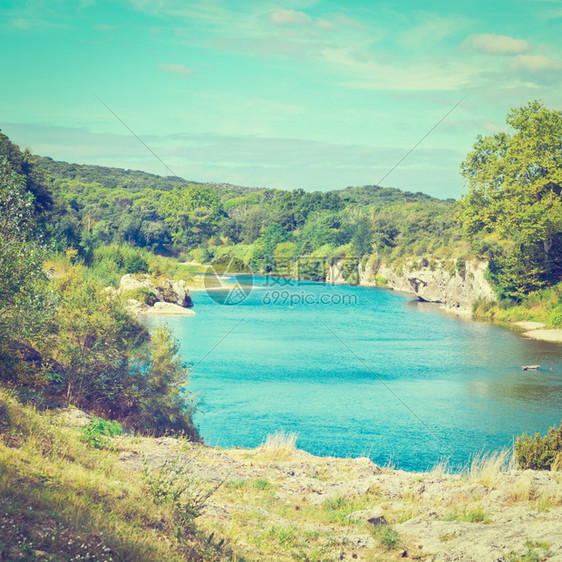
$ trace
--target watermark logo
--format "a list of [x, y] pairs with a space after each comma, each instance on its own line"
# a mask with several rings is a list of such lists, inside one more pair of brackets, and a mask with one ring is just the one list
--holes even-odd
[[215, 259], [205, 272], [204, 277], [204, 288], [210, 298], [218, 304], [225, 305], [237, 305], [242, 303], [247, 299], [251, 292], [253, 287], [253, 275], [249, 265], [239, 258], [232, 256], [226, 255]]
[[[306, 255], [295, 257], [264, 261], [263, 265], [259, 262], [255, 265], [266, 278], [259, 283], [262, 304], [288, 306], [320, 304], [349, 305], [357, 304], [357, 296], [346, 292], [332, 292], [335, 285], [357, 285], [359, 280], [358, 269], [359, 258], [342, 257], [329, 258]], [[204, 287], [209, 297], [215, 302], [222, 305], [237, 305], [246, 301], [255, 285], [255, 280], [251, 267], [239, 257], [224, 255], [213, 261], [204, 274]], [[311, 281], [324, 283], [325, 291], [319, 290], [321, 285], [307, 291], [301, 288], [310, 285]]]

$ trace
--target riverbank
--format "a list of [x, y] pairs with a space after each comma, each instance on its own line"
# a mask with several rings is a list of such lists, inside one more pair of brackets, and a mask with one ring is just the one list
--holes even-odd
[[313, 456], [295, 447], [294, 436], [279, 434], [256, 449], [221, 449], [170, 438], [115, 438], [113, 445], [119, 467], [132, 474], [141, 474], [146, 467], [156, 472], [167, 464], [179, 463], [188, 467], [198, 486], [214, 490], [196, 524], [200, 530], [226, 541], [231, 549], [246, 560], [393, 560], [397, 559], [467, 561], [562, 560], [562, 536], [559, 531], [562, 520], [562, 473], [515, 470], [506, 453], [475, 461], [464, 474], [447, 474], [442, 465], [427, 473], [411, 473], [375, 465], [368, 458], [345, 459]]
[[541, 322], [523, 321], [513, 322], [514, 325], [519, 327], [523, 331], [522, 335], [525, 337], [536, 340], [558, 343], [562, 343], [562, 329], [558, 329], [554, 328], [546, 329], [545, 324]]
[[[0, 390], [0, 555], [6, 560], [132, 560], [139, 562], [157, 560], [316, 561], [363, 560], [491, 561], [562, 560], [562, 473], [514, 470], [506, 453], [475, 461], [463, 474], [449, 474], [442, 465], [429, 472], [406, 472], [374, 464], [366, 458], [315, 457], [295, 447], [295, 436], [278, 434], [268, 438], [262, 446], [252, 449], [222, 449], [171, 437], [152, 438], [126, 434], [95, 441], [83, 428], [89, 425], [90, 415], [73, 408], [45, 414], [17, 403], [10, 394]], [[181, 490], [181, 501], [173, 500], [175, 490]]]

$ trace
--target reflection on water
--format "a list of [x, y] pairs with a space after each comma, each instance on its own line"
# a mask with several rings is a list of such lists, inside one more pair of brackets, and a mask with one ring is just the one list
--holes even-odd
[[[266, 279], [255, 280], [263, 286], [238, 306], [219, 306], [203, 292], [194, 294], [196, 317], [170, 317], [166, 319], [182, 345], [183, 358], [195, 365], [206, 356], [193, 373], [191, 387], [204, 401], [195, 419], [207, 443], [224, 446], [258, 446], [267, 434], [279, 429], [299, 432], [299, 446], [315, 454], [346, 456], [368, 455], [381, 464], [391, 459], [399, 467], [412, 470], [427, 468], [443, 457], [450, 457], [453, 463], [464, 463], [475, 453], [508, 445], [521, 433], [545, 432], [550, 425], [559, 424], [562, 407], [562, 345], [527, 340], [505, 329], [452, 316], [432, 305], [415, 301], [390, 291], [363, 287], [330, 286], [314, 283], [283, 286], [294, 298], [287, 302], [272, 302], [264, 297], [277, 287], [266, 286]], [[339, 307], [321, 302], [321, 295], [354, 296], [355, 302], [341, 298]], [[542, 364], [540, 371], [521, 371], [523, 364]]]

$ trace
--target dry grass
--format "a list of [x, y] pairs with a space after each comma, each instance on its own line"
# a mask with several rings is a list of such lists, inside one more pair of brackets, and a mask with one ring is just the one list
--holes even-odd
[[477, 482], [491, 488], [493, 488], [498, 485], [501, 473], [516, 469], [517, 464], [514, 451], [510, 449], [502, 449], [502, 450], [475, 456], [467, 469], [463, 474], [470, 482]]
[[515, 502], [522, 501], [528, 501], [536, 498], [536, 493], [533, 487], [533, 481], [532, 475], [527, 474], [523, 473], [518, 477], [511, 490], [509, 496], [511, 500]]
[[298, 434], [293, 432], [284, 433], [285, 431], [281, 430], [267, 436], [258, 449], [258, 453], [270, 460], [282, 461], [288, 459], [296, 450], [296, 445]]
[[48, 417], [20, 404], [7, 392], [0, 390], [0, 549], [0, 559], [25, 559], [26, 553], [38, 550], [47, 552], [50, 559], [83, 559], [148, 561], [157, 560], [183, 560], [199, 555], [211, 560], [219, 560], [220, 554], [211, 545], [207, 546], [193, 524], [189, 540], [178, 539], [176, 521], [172, 506], [162, 503], [148, 492], [141, 477], [118, 467], [116, 452], [96, 450], [81, 441], [79, 429], [58, 426]]
[[446, 475], [451, 473], [451, 471], [448, 458], [444, 458], [439, 461], [432, 467], [431, 472], [432, 476], [441, 476]]

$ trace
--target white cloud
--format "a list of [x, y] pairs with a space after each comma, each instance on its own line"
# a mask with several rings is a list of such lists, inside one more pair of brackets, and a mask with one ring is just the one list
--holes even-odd
[[558, 71], [562, 70], [562, 63], [544, 55], [519, 55], [513, 58], [511, 66], [515, 70], [533, 74], [540, 74], [545, 72]]
[[311, 20], [309, 16], [303, 12], [294, 10], [289, 10], [277, 8], [270, 15], [270, 20], [275, 24], [279, 26], [302, 25], [308, 24]]
[[488, 54], [507, 55], [524, 53], [530, 49], [529, 43], [525, 40], [502, 35], [484, 33], [482, 34], [474, 34], [467, 37], [463, 44], [472, 50], [482, 52]]
[[462, 89], [470, 84], [478, 73], [478, 69], [465, 66], [456, 61], [434, 61], [409, 63], [369, 56], [366, 51], [358, 52], [351, 49], [339, 48], [328, 48], [321, 51], [325, 61], [347, 73], [351, 79], [341, 82], [343, 86], [360, 89], [411, 91], [437, 91]]
[[433, 13], [422, 12], [418, 17], [420, 23], [414, 27], [401, 33], [399, 39], [402, 44], [412, 49], [419, 50], [427, 47], [466, 28], [471, 23], [466, 17], [446, 17]]
[[358, 29], [366, 29], [366, 26], [361, 22], [344, 14], [339, 13], [334, 15], [334, 19], [340, 24], [346, 27]]
[[194, 70], [185, 66], [181, 64], [171, 64], [159, 63], [159, 70], [164, 73], [167, 73], [179, 76], [189, 76], [193, 74]]
[[333, 23], [323, 18], [321, 18], [317, 20], [315, 24], [317, 28], [324, 30], [333, 30], [337, 28], [337, 26]]

